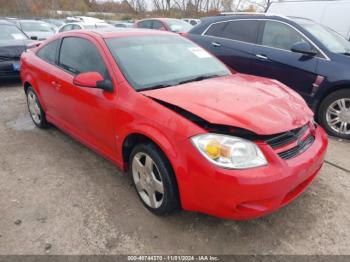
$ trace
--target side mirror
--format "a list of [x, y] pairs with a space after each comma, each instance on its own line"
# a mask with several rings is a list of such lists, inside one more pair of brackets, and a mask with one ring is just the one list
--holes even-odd
[[38, 40], [38, 37], [36, 36], [31, 36], [30, 39], [33, 40]]
[[113, 90], [113, 86], [110, 80], [104, 80], [104, 79], [100, 73], [96, 72], [84, 72], [86, 73], [81, 73], [74, 77], [73, 84], [78, 86], [101, 89], [110, 92], [114, 91]]
[[305, 42], [297, 42], [291, 47], [291, 51], [293, 52], [302, 54], [311, 56], [315, 56], [317, 53], [316, 51], [312, 49], [309, 43]]

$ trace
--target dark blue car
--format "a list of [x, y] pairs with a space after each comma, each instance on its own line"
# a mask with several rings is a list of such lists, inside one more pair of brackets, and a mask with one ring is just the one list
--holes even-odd
[[202, 23], [190, 30], [187, 37], [212, 53], [230, 67], [238, 72], [256, 75], [276, 79], [298, 92], [315, 112], [316, 119], [325, 129], [329, 134], [343, 138], [350, 139], [350, 43], [333, 31], [310, 20], [299, 18], [292, 18], [265, 14], [248, 15], [217, 16], [204, 19]]

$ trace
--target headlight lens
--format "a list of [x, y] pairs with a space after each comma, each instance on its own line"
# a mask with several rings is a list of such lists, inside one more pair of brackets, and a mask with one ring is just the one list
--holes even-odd
[[256, 144], [250, 141], [240, 138], [226, 135], [214, 134], [201, 134], [203, 135], [198, 135], [191, 138], [192, 142], [202, 155], [206, 158], [211, 162], [221, 167], [232, 169], [243, 169], [262, 166], [267, 164], [266, 158]]

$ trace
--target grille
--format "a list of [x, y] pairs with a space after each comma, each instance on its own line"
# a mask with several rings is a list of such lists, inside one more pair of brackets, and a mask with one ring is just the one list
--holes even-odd
[[265, 142], [269, 144], [273, 149], [276, 149], [292, 143], [296, 143], [297, 145], [285, 151], [279, 152], [278, 155], [283, 159], [287, 160], [295, 157], [300, 154], [304, 152], [311, 146], [315, 139], [311, 133], [306, 136], [303, 141], [301, 138], [305, 136], [305, 134], [309, 128], [309, 123], [301, 127], [281, 134], [276, 135], [265, 140]]
[[310, 134], [306, 139], [302, 141], [296, 146], [286, 151], [278, 153], [278, 154], [282, 159], [286, 159], [287, 160], [295, 157], [300, 154], [304, 152], [311, 146], [315, 139], [313, 135]]
[[288, 144], [296, 141], [305, 133], [308, 128], [308, 124], [305, 125], [299, 128], [286, 132], [265, 140], [271, 147], [275, 149], [276, 148], [281, 147]]

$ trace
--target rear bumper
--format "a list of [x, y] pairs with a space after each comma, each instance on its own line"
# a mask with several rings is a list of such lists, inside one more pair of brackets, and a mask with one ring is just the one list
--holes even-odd
[[197, 211], [224, 218], [239, 220], [250, 219], [265, 215], [274, 211], [288, 204], [301, 194], [313, 180], [317, 175], [322, 166], [328, 142], [327, 137], [322, 128], [318, 127], [315, 133], [315, 140], [311, 146], [303, 153], [289, 160], [282, 160], [268, 144], [258, 144], [268, 160], [268, 165], [263, 167], [255, 168], [244, 170], [228, 170], [217, 167], [211, 164], [201, 156], [189, 141], [185, 141], [188, 145], [181, 145], [182, 148], [186, 148], [186, 156], [188, 160], [184, 164], [185, 168], [178, 168], [176, 172], [179, 184], [182, 207], [188, 210]]

